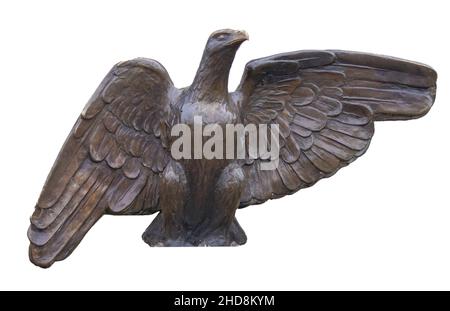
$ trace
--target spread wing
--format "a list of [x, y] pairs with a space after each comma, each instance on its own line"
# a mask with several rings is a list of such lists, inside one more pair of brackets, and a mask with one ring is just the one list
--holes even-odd
[[299, 51], [253, 60], [247, 64], [240, 86], [233, 95], [240, 109], [244, 123], [262, 124], [278, 124], [280, 131], [280, 151], [279, 164], [277, 170], [261, 170], [262, 157], [247, 162], [243, 167], [249, 181], [241, 199], [241, 207], [259, 203], [293, 193], [302, 188], [309, 187], [322, 178], [330, 176], [362, 155], [367, 149], [374, 131], [374, 121], [383, 120], [402, 120], [418, 118], [426, 114], [434, 102], [437, 75], [434, 70], [424, 65], [394, 58], [346, 51]]
[[159, 174], [170, 160], [170, 154], [165, 145], [166, 140], [165, 129], [177, 113], [170, 103], [170, 94], [178, 94], [165, 69], [155, 61], [147, 59], [136, 59], [115, 65], [104, 79], [82, 112], [62, 148], [48, 177], [33, 214], [28, 234], [30, 242], [30, 258], [34, 264], [47, 268], [55, 261], [62, 260], [70, 254], [88, 231], [103, 214], [149, 214], [158, 211], [158, 200]]

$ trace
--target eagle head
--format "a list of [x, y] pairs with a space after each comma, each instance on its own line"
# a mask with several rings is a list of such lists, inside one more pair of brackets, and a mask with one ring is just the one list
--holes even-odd
[[224, 29], [213, 32], [208, 39], [197, 73], [190, 88], [191, 90], [190, 95], [193, 101], [216, 102], [221, 101], [228, 96], [228, 77], [230, 69], [236, 53], [239, 47], [244, 41], [248, 40], [248, 35], [245, 31], [241, 31], [229, 29]]
[[247, 32], [238, 30], [226, 29], [222, 29], [212, 33], [209, 38], [206, 46], [206, 50], [210, 53], [223, 52], [232, 51], [236, 52], [237, 48], [245, 41], [249, 39]]

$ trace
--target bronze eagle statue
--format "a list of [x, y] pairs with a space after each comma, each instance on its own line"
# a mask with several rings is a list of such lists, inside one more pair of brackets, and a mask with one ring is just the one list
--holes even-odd
[[[48, 267], [70, 255], [93, 225], [104, 215], [146, 215], [160, 212], [143, 234], [144, 241], [152, 246], [211, 246], [240, 245], [246, 243], [246, 235], [234, 216], [237, 209], [288, 195], [330, 176], [365, 153], [373, 136], [375, 121], [412, 119], [421, 117], [429, 111], [435, 99], [437, 73], [431, 68], [422, 64], [390, 57], [355, 52], [332, 50], [308, 50], [285, 53], [253, 60], [247, 63], [240, 84], [234, 92], [228, 93], [228, 75], [238, 47], [249, 37], [246, 32], [226, 29], [213, 32], [208, 40], [197, 72], [191, 86], [180, 89], [174, 86], [165, 68], [155, 60], [139, 58], [119, 63], [111, 69], [90, 99], [72, 129], [49, 174], [35, 208], [28, 231], [30, 261], [41, 267]], [[201, 117], [205, 124], [257, 124], [276, 125], [279, 130], [279, 152], [277, 168], [268, 170], [261, 167], [269, 159], [261, 153], [244, 159], [213, 158], [175, 159], [170, 151], [174, 141], [170, 131], [175, 124], [185, 124], [190, 128], [194, 127], [196, 117]], [[241, 139], [247, 145], [247, 133]]]

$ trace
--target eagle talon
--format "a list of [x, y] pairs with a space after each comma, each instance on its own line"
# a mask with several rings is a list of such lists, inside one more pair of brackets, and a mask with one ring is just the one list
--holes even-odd
[[217, 246], [237, 246], [245, 244], [247, 240], [246, 234], [245, 233], [235, 218], [228, 229], [223, 228], [203, 233], [204, 234], [195, 234], [195, 231], [179, 232], [176, 238], [167, 233], [162, 220], [161, 214], [158, 215], [142, 235], [143, 240], [152, 247], [196, 246], [206, 246], [210, 247]]

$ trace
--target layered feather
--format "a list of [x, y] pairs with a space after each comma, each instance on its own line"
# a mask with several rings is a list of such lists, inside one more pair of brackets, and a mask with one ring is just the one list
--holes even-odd
[[159, 174], [168, 163], [170, 155], [161, 142], [160, 124], [172, 110], [167, 93], [172, 91], [173, 85], [163, 67], [153, 60], [138, 59], [116, 65], [105, 78], [89, 101], [68, 137], [49, 175], [32, 216], [28, 235], [30, 242], [30, 258], [37, 266], [48, 267], [55, 261], [64, 259], [72, 252], [87, 232], [103, 214], [149, 214], [158, 211], [159, 193]]
[[278, 167], [271, 171], [261, 171], [261, 163], [268, 160], [262, 157], [252, 161], [247, 161], [244, 169], [248, 181], [241, 200], [241, 207], [259, 203], [293, 193], [302, 188], [308, 187], [325, 177], [329, 177], [364, 153], [367, 149], [374, 132], [374, 120], [402, 120], [418, 118], [427, 113], [433, 104], [436, 90], [436, 74], [434, 70], [424, 65], [394, 58], [362, 53], [339, 51], [300, 51], [272, 56], [252, 61], [247, 64], [241, 84], [233, 95], [241, 109], [242, 116], [246, 123], [260, 124], [265, 123], [278, 125], [280, 129], [280, 154]]

